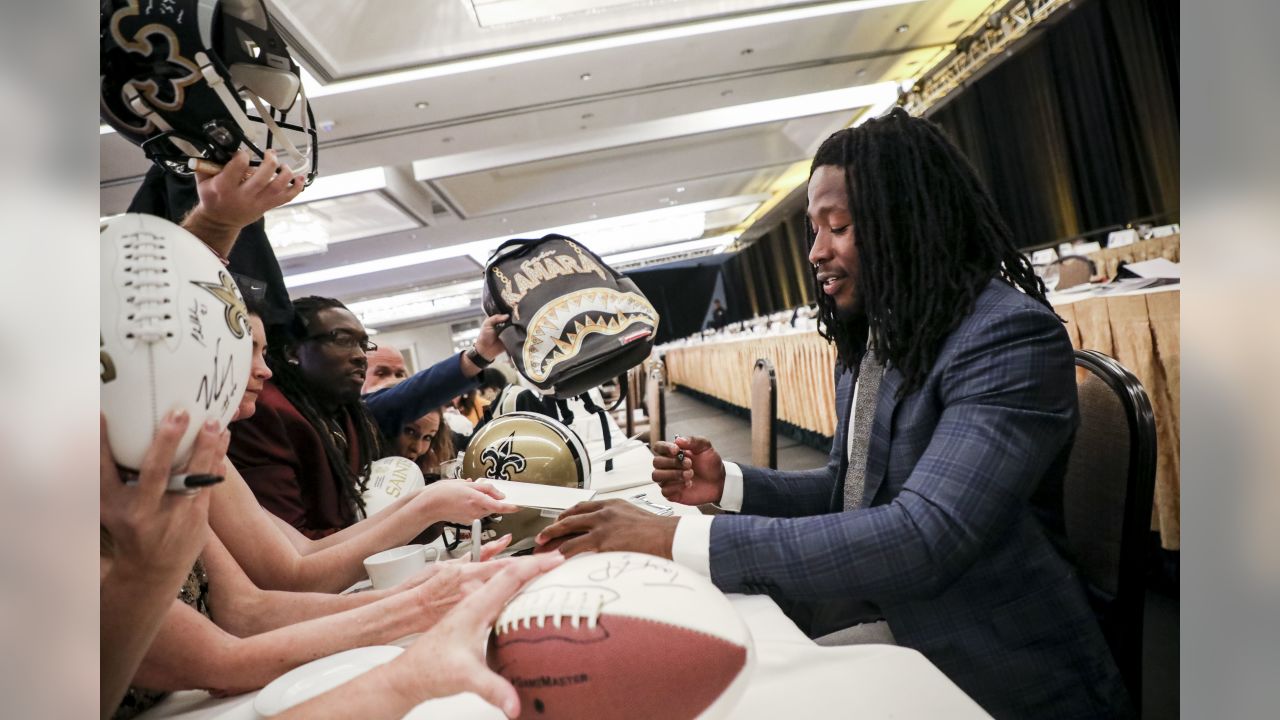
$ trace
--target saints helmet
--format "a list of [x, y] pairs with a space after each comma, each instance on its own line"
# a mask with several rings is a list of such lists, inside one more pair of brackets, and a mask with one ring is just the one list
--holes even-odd
[[[538, 413], [514, 411], [495, 418], [481, 427], [471, 440], [464, 455], [462, 469], [463, 477], [479, 481], [494, 479], [578, 488], [589, 487], [591, 474], [590, 458], [578, 435], [557, 420]], [[554, 521], [555, 517], [544, 517], [538, 509], [523, 509], [518, 512], [489, 519], [484, 522], [484, 540], [490, 540], [507, 533], [513, 534], [511, 550], [521, 550], [532, 547], [534, 536]]]
[[[224, 165], [241, 146], [250, 152], [252, 164], [258, 165], [267, 149], [276, 149], [281, 162], [309, 184], [316, 175], [318, 151], [313, 115], [302, 88], [301, 73], [261, 0], [165, 0], [158, 2], [135, 0], [100, 0], [100, 118], [127, 139], [142, 147], [148, 158], [175, 174], [190, 175], [190, 160], [205, 159]], [[293, 111], [299, 123], [286, 122]]]

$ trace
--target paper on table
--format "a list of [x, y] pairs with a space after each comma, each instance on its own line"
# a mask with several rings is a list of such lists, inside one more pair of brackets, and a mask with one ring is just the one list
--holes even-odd
[[491, 484], [506, 496], [506, 501], [519, 506], [547, 510], [562, 511], [578, 503], [591, 499], [597, 491], [593, 489], [583, 489], [500, 480], [483, 480]]
[[1172, 262], [1165, 258], [1156, 258], [1149, 260], [1125, 264], [1124, 269], [1144, 278], [1169, 278], [1180, 279], [1180, 264]]
[[613, 469], [606, 472], [604, 463], [598, 463], [592, 458], [592, 473], [590, 487], [598, 492], [603, 493], [650, 483], [653, 469], [652, 462], [653, 456], [647, 444], [636, 442], [613, 459]]

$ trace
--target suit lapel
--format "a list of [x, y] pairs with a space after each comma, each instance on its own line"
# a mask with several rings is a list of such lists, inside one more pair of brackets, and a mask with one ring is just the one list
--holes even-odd
[[890, 366], [885, 371], [881, 382], [872, 431], [872, 436], [869, 444], [862, 507], [870, 507], [885, 477], [892, 434], [893, 419], [898, 403], [897, 395], [903, 380], [901, 373]]

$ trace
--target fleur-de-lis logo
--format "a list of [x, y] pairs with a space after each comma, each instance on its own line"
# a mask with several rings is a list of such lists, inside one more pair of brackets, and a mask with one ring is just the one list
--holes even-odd
[[122, 124], [139, 132], [146, 132], [153, 128], [150, 120], [141, 118], [128, 104], [123, 90], [131, 84], [150, 105], [175, 112], [183, 107], [186, 87], [201, 80], [201, 73], [195, 63], [183, 56], [177, 37], [171, 27], [155, 22], [147, 22], [137, 29], [125, 30], [124, 23], [134, 26], [141, 20], [138, 2], [134, 1], [116, 11], [111, 19], [109, 31], [115, 44], [103, 61], [104, 69], [109, 63], [116, 69], [101, 76], [102, 90], [100, 97], [103, 110]]
[[228, 328], [236, 339], [244, 338], [249, 329], [247, 314], [247, 309], [231, 277], [225, 272], [219, 271], [220, 284], [211, 283], [200, 281], [192, 281], [192, 283], [206, 290], [225, 305], [225, 318]]
[[486, 448], [481, 455], [480, 459], [485, 465], [485, 478], [490, 479], [512, 480], [512, 475], [523, 472], [527, 464], [524, 457], [514, 452], [513, 448], [514, 432], [506, 438]]

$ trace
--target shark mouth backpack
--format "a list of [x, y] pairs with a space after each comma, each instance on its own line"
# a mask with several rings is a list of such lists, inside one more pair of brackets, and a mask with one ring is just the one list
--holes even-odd
[[538, 239], [507, 240], [492, 255], [486, 265], [482, 304], [487, 315], [504, 314], [511, 316], [499, 336], [520, 373], [545, 396], [561, 399], [577, 396], [641, 363], [650, 354], [659, 321], [658, 314], [633, 281], [612, 269], [593, 253], [567, 236], [550, 234]]

